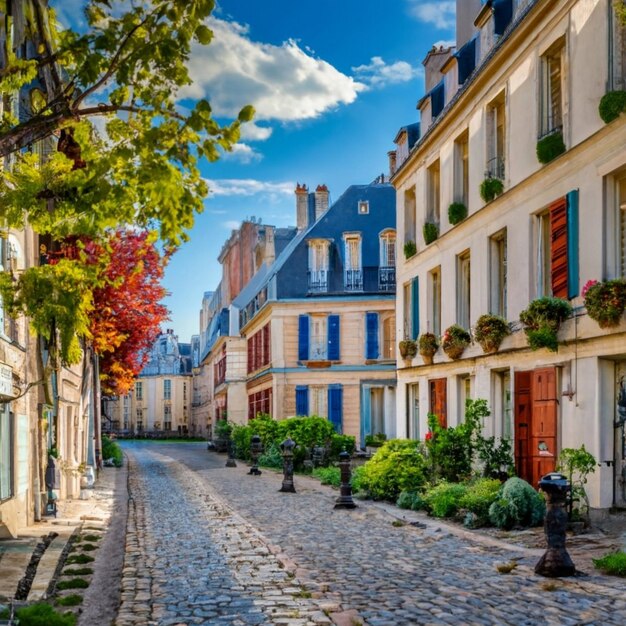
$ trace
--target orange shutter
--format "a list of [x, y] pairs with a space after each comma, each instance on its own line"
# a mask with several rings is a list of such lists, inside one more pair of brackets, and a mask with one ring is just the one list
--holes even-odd
[[551, 237], [551, 278], [552, 292], [553, 296], [568, 299], [568, 267], [567, 244], [567, 205], [566, 198], [562, 198], [550, 205]]
[[553, 367], [535, 370], [532, 373], [532, 426], [530, 443], [532, 463], [531, 476], [531, 485], [536, 488], [541, 477], [546, 474], [554, 471], [556, 464], [557, 426], [558, 408], [557, 385], [557, 369]]
[[430, 382], [430, 412], [438, 417], [441, 427], [446, 428], [447, 426], [447, 379], [445, 378], [432, 380]]

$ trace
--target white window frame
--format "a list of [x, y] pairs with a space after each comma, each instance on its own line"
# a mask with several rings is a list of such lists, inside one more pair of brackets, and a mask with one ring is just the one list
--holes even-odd
[[507, 230], [503, 229], [490, 237], [489, 241], [490, 247], [490, 302], [489, 307], [492, 314], [499, 315], [506, 319], [508, 308], [508, 274], [507, 261], [508, 251]]
[[139, 381], [135, 382], [135, 390], [136, 400], [139, 401], [143, 401], [143, 383]]
[[[556, 41], [540, 58], [540, 82], [541, 90], [540, 107], [540, 127], [539, 136], [542, 137], [558, 130], [562, 130], [565, 139], [566, 103], [565, 62], [566, 45], [564, 36]], [[558, 63], [559, 77], [559, 96], [557, 101], [552, 98], [552, 67]]]
[[462, 327], [469, 330], [471, 323], [471, 254], [469, 249], [457, 256], [457, 323]]
[[396, 263], [396, 232], [393, 230], [386, 230], [381, 233], [379, 237], [379, 258], [380, 267], [395, 267]]
[[427, 169], [427, 214], [426, 221], [440, 225], [441, 217], [441, 166], [440, 159], [436, 159]]
[[441, 299], [441, 265], [428, 272], [428, 288], [429, 310], [428, 331], [441, 336], [441, 314], [442, 310]]
[[171, 400], [172, 394], [172, 383], [171, 379], [164, 379], [163, 382], [163, 396], [164, 400]]
[[551, 227], [550, 214], [549, 210], [545, 210], [535, 215], [535, 230], [536, 234], [535, 239], [535, 291], [536, 297], [552, 296], [551, 267]]
[[318, 286], [314, 291], [327, 291], [328, 287], [329, 254], [330, 248], [329, 241], [325, 239], [313, 239], [308, 242], [308, 266], [310, 278], [310, 284], [314, 284]]
[[309, 360], [327, 360], [328, 336], [328, 331], [327, 316], [323, 315], [310, 315], [310, 349]]
[[416, 243], [417, 214], [416, 191], [414, 187], [404, 191], [404, 243], [412, 242]]
[[313, 385], [309, 387], [309, 415], [315, 415], [321, 417], [328, 417], [328, 408], [327, 401], [328, 391], [327, 386], [321, 385]]
[[344, 286], [346, 290], [355, 291], [363, 291], [363, 285], [362, 248], [362, 238], [360, 234], [356, 233], [344, 233], [343, 237], [344, 241], [345, 260], [344, 265]]
[[490, 102], [487, 108], [487, 156], [486, 171], [490, 176], [505, 181], [506, 145], [506, 95], [503, 90], [500, 94]]
[[386, 360], [396, 360], [396, 319], [394, 313], [381, 317], [380, 330], [380, 349], [381, 359]]
[[463, 203], [467, 208], [469, 204], [469, 131], [465, 130], [462, 134], [458, 136], [454, 143], [454, 198], [456, 202]]

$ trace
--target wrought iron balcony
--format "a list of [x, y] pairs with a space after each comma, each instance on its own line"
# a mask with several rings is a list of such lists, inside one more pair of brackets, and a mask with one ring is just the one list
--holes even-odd
[[346, 291], [363, 291], [363, 269], [354, 269], [350, 270], [344, 270], [344, 287]]
[[505, 163], [503, 157], [498, 156], [491, 159], [487, 162], [486, 175], [491, 178], [496, 178], [505, 181]]
[[392, 266], [381, 266], [379, 269], [379, 291], [391, 291], [395, 292], [396, 288], [396, 268]]
[[308, 270], [308, 289], [309, 293], [327, 293], [329, 289], [329, 274], [328, 270]]

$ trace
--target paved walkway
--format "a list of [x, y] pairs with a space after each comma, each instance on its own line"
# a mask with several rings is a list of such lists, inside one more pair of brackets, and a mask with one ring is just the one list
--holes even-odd
[[[116, 624], [197, 624], [226, 625], [265, 624], [304, 625], [326, 623], [379, 626], [444, 624], [537, 626], [622, 625], [626, 623], [625, 581], [589, 572], [590, 576], [552, 581], [535, 576], [532, 569], [537, 560], [537, 551], [508, 546], [492, 539], [475, 540], [471, 533], [456, 533], [423, 518], [415, 525], [393, 526], [394, 517], [375, 503], [363, 502], [355, 511], [333, 511], [336, 493], [312, 480], [296, 477], [297, 494], [278, 493], [281, 476], [265, 471], [261, 477], [246, 476], [247, 467], [224, 468], [225, 457], [205, 450], [202, 445], [124, 444], [131, 458], [131, 489], [135, 506], [131, 508], [122, 608]], [[509, 574], [498, 574], [496, 564], [517, 561], [517, 567]]]

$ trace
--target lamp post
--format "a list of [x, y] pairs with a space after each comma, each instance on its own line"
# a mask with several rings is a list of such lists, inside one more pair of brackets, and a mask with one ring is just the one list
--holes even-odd
[[258, 460], [263, 450], [261, 438], [258, 434], [254, 434], [251, 439], [250, 451], [253, 464], [248, 474], [258, 476], [262, 473], [258, 468]]
[[336, 509], [352, 509], [357, 508], [352, 496], [351, 479], [351, 463], [350, 454], [344, 449], [339, 456], [339, 464], [341, 475], [340, 495], [336, 500], [334, 507]]
[[547, 510], [544, 527], [548, 548], [535, 567], [535, 573], [547, 577], [565, 577], [575, 575], [576, 571], [575, 566], [565, 547], [568, 516], [565, 510], [566, 499], [571, 486], [565, 475], [557, 473], [551, 473], [543, 477], [539, 482], [539, 488], [547, 494]]
[[282, 485], [279, 491], [289, 493], [296, 493], [293, 478], [293, 462], [294, 450], [296, 446], [296, 442], [289, 437], [280, 444], [280, 446], [283, 458], [283, 471], [284, 475]]

